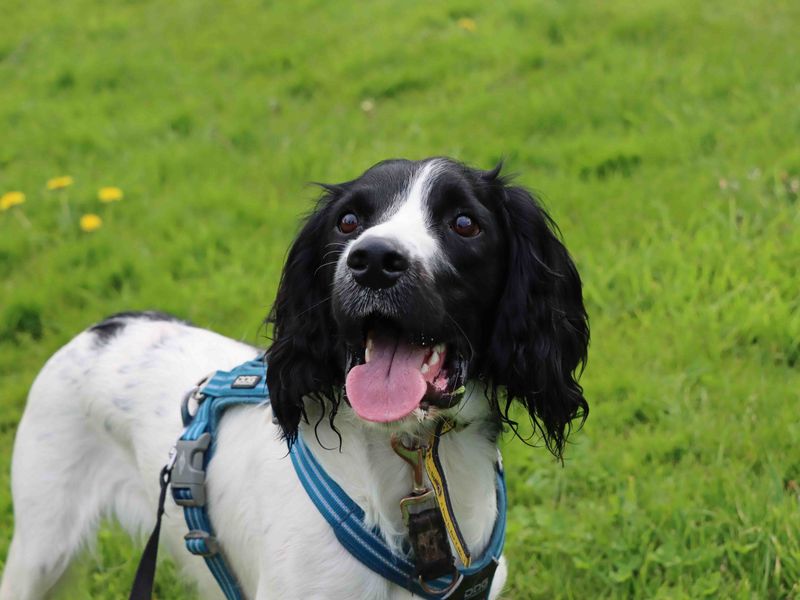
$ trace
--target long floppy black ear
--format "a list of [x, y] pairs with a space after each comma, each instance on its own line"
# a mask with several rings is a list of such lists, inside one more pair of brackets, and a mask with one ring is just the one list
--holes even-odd
[[343, 385], [343, 357], [337, 343], [336, 326], [331, 313], [331, 268], [323, 268], [323, 263], [335, 262], [336, 253], [325, 254], [324, 244], [328, 237], [330, 223], [326, 208], [338, 191], [335, 186], [324, 186], [327, 192], [319, 201], [316, 211], [310, 215], [290, 249], [284, 268], [275, 302], [267, 319], [273, 326], [273, 342], [267, 353], [267, 380], [272, 408], [287, 440], [291, 443], [296, 439], [300, 419], [306, 417], [303, 398], [308, 395], [321, 402], [323, 396], [333, 403], [331, 410], [334, 415], [338, 402], [337, 390]]
[[540, 430], [547, 447], [560, 459], [572, 419], [588, 416], [588, 406], [577, 378], [586, 360], [589, 338], [588, 318], [583, 304], [580, 277], [565, 247], [557, 236], [557, 226], [532, 195], [522, 188], [505, 185], [499, 178], [496, 183], [501, 205], [500, 213], [508, 240], [507, 281], [498, 305], [496, 320], [486, 360], [494, 397], [498, 399], [498, 388], [505, 388], [505, 405], [501, 410], [503, 420], [515, 426], [508, 409], [515, 399], [526, 407], [535, 429]]

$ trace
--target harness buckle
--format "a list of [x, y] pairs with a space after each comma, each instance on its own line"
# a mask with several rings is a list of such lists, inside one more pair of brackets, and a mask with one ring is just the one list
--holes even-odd
[[[199, 530], [190, 530], [184, 537], [186, 544], [188, 550], [193, 554], [204, 557], [209, 557], [218, 554], [220, 550], [219, 544], [216, 538], [205, 531]], [[200, 543], [194, 543], [196, 540], [202, 542], [205, 548], [203, 550]]]
[[175, 447], [176, 454], [171, 479], [173, 498], [178, 506], [189, 507], [197, 507], [204, 506], [206, 502], [204, 456], [211, 442], [211, 435], [207, 431], [195, 440], [178, 440]]

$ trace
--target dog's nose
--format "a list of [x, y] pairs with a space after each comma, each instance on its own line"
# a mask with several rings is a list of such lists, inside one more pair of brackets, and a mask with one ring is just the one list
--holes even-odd
[[348, 255], [347, 264], [357, 282], [362, 285], [374, 289], [384, 289], [392, 286], [409, 267], [409, 263], [406, 257], [391, 243], [382, 239], [375, 238], [362, 241]]

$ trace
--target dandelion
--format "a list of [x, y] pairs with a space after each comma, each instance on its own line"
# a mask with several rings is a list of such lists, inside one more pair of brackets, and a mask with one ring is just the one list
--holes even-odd
[[462, 17], [456, 22], [457, 26], [466, 31], [472, 33], [476, 31], [477, 25], [474, 19], [466, 17]]
[[117, 187], [102, 187], [98, 192], [98, 199], [104, 203], [108, 203], [118, 201], [123, 198], [123, 193], [121, 189]]
[[85, 232], [91, 232], [95, 231], [101, 227], [102, 223], [102, 219], [98, 215], [89, 213], [82, 216], [79, 223], [81, 230]]
[[62, 176], [48, 180], [47, 185], [47, 189], [52, 191], [62, 189], [70, 186], [75, 182], [71, 176]]
[[0, 211], [5, 211], [14, 206], [24, 203], [26, 198], [24, 193], [17, 191], [10, 191], [0, 196]]
[[366, 113], [370, 113], [374, 110], [375, 106], [375, 102], [371, 98], [367, 98], [362, 101], [360, 105], [361, 110]]

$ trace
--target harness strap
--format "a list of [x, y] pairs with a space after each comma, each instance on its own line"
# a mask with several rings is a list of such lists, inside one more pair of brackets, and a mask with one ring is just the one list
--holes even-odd
[[[370, 528], [365, 524], [363, 511], [322, 468], [299, 435], [289, 452], [302, 485], [317, 508], [332, 528], [339, 542], [355, 557], [367, 567], [389, 580], [423, 598], [431, 600], [439, 600], [460, 598], [471, 587], [486, 593], [478, 593], [468, 596], [474, 600], [487, 599], [492, 577], [502, 552], [505, 538], [506, 510], [506, 491], [503, 471], [499, 464], [496, 473], [497, 505], [498, 517], [488, 545], [481, 558], [473, 561], [470, 567], [458, 569], [463, 581], [454, 589], [449, 588], [453, 580], [448, 576], [425, 582], [426, 589], [421, 586], [417, 579], [413, 562], [393, 552], [376, 528]], [[446, 589], [447, 593], [436, 593], [429, 590]]]
[[245, 600], [240, 587], [226, 561], [222, 549], [217, 540], [206, 508], [205, 475], [210, 460], [215, 450], [216, 436], [220, 420], [225, 411], [232, 406], [245, 404], [262, 405], [269, 402], [265, 379], [266, 367], [263, 357], [244, 364], [229, 372], [217, 371], [194, 395], [200, 406], [193, 417], [184, 411], [185, 417], [191, 419], [176, 446], [177, 456], [171, 484], [174, 501], [184, 509], [184, 517], [189, 530], [185, 537], [185, 544], [188, 551], [202, 557], [228, 600]]
[[[184, 442], [196, 442], [201, 439], [200, 448], [204, 445], [207, 450], [202, 449], [194, 451], [195, 461], [199, 458], [203, 479], [198, 482], [174, 477], [172, 485], [173, 500], [184, 509], [184, 517], [189, 530], [185, 537], [185, 545], [189, 552], [203, 557], [208, 567], [228, 600], [243, 600], [239, 587], [220, 550], [206, 509], [204, 487], [205, 466], [211, 453], [210, 436], [206, 430], [210, 421], [209, 417], [213, 403], [209, 401], [202, 403], [193, 422], [180, 439]], [[179, 457], [192, 454], [192, 446], [186, 444], [182, 453], [179, 442]], [[202, 491], [199, 495], [193, 486], [201, 486]]]

